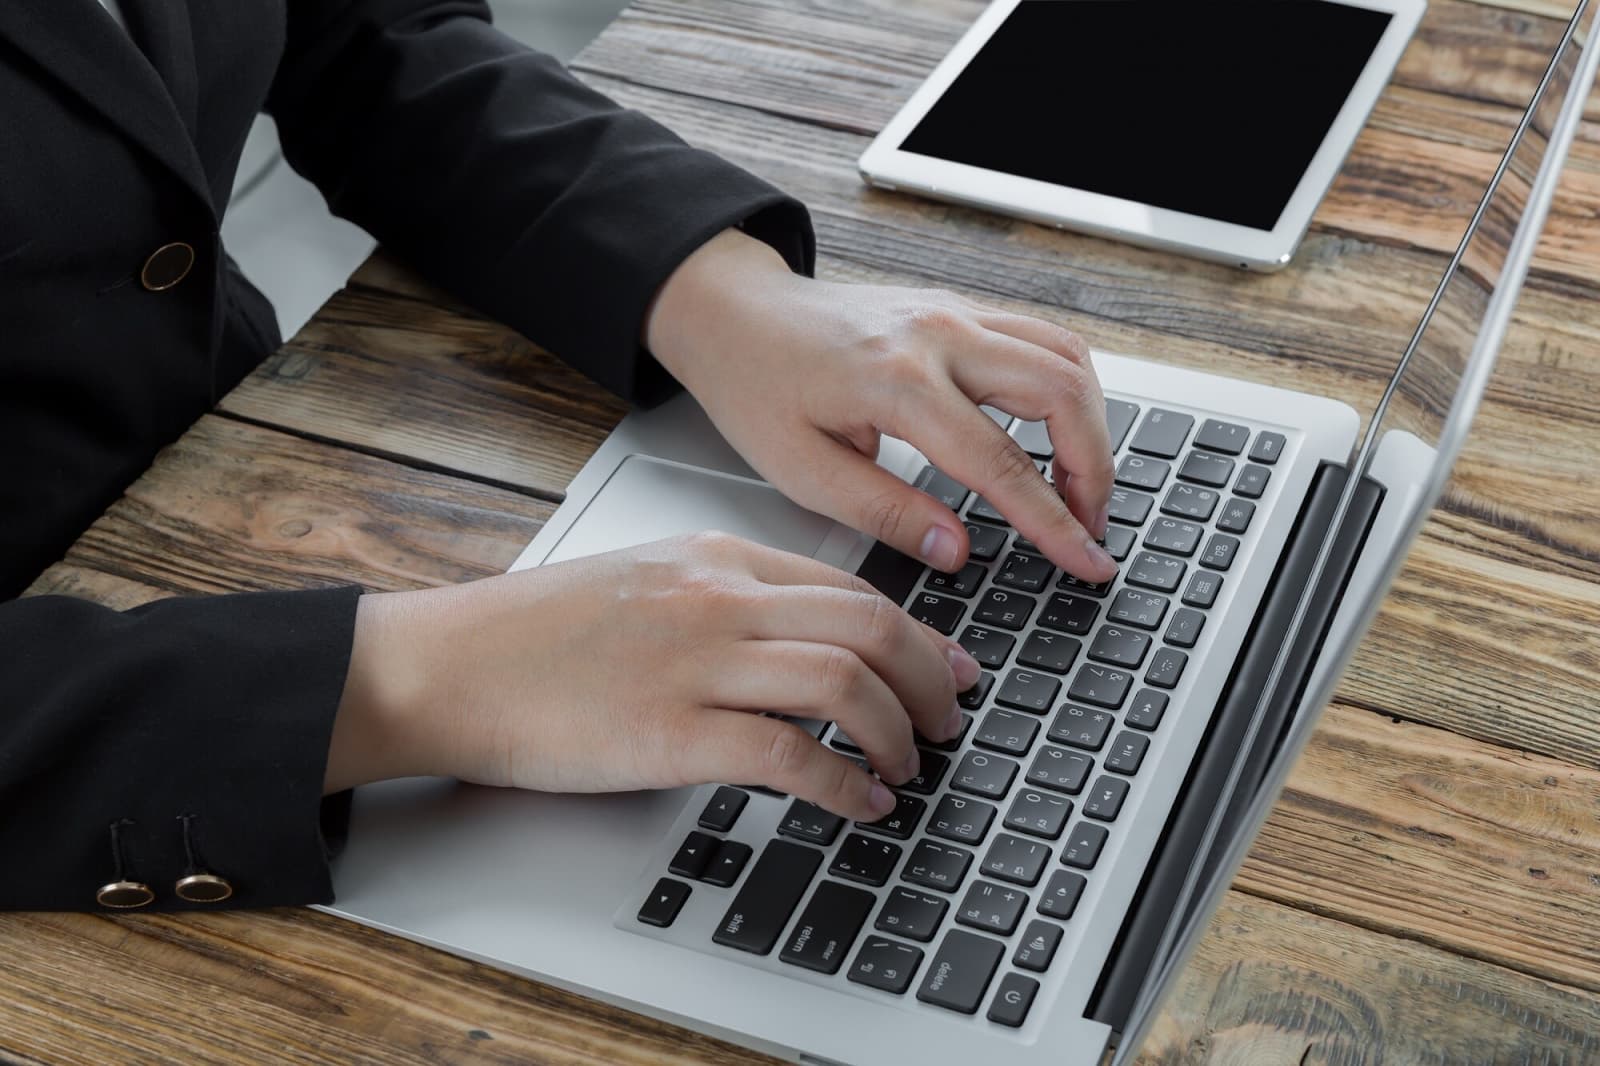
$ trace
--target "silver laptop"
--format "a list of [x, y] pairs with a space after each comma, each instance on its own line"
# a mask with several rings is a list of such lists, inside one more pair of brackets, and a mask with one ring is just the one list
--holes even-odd
[[[1107, 546], [1122, 562], [1114, 581], [1092, 587], [1052, 569], [988, 505], [892, 441], [882, 463], [957, 507], [973, 532], [976, 566], [955, 577], [937, 574], [781, 498], [738, 458], [688, 397], [627, 417], [573, 481], [566, 501], [515, 565], [536, 566], [699, 529], [717, 528], [859, 572], [910, 611], [961, 638], [985, 665], [985, 680], [962, 697], [969, 724], [956, 743], [923, 746], [922, 775], [901, 789], [897, 811], [877, 824], [848, 823], [793, 798], [733, 785], [609, 796], [550, 796], [418, 778], [359, 789], [348, 847], [335, 868], [339, 915], [788, 1059], [811, 1063], [957, 1066], [1128, 1061], [1263, 821], [1357, 642], [1441, 490], [1484, 390], [1596, 71], [1597, 49], [1585, 48], [1585, 0], [1372, 417], [1333, 400], [1096, 352], [1120, 472]], [[1050, 444], [1036, 424], [1009, 428], [1041, 460]], [[820, 741], [850, 755], [856, 749], [834, 726], [811, 723]]]

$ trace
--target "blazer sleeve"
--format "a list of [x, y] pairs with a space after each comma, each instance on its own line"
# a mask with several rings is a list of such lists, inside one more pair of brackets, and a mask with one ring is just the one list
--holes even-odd
[[690, 147], [659, 124], [588, 89], [551, 58], [528, 50], [492, 28], [483, 0], [289, 0], [287, 46], [268, 101], [290, 164], [320, 187], [334, 211], [364, 227], [426, 276], [625, 397], [645, 404], [664, 398], [676, 385], [640, 345], [649, 300], [679, 263], [714, 234], [735, 225], [773, 245], [799, 273], [814, 267], [814, 239], [806, 209], [778, 189], [709, 153]]
[[[184, 909], [172, 886], [190, 873], [207, 872], [228, 880], [234, 895], [214, 908], [326, 902], [333, 897], [324, 832], [322, 790], [332, 726], [344, 685], [359, 590], [353, 588], [164, 600], [122, 613], [68, 597], [35, 597], [0, 605], [0, 909], [96, 910], [98, 888], [119, 879], [147, 884], [156, 898], [146, 909]], [[347, 796], [328, 805], [335, 824], [348, 809]]]

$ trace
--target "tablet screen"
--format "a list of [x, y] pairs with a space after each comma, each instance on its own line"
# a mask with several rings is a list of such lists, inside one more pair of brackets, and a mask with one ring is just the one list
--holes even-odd
[[1272, 230], [1391, 20], [1390, 13], [1324, 0], [1022, 0], [900, 146], [902, 150], [1262, 230]]

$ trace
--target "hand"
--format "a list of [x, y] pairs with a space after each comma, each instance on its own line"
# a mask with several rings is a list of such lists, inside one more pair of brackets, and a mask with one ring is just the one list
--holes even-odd
[[[995, 310], [946, 292], [826, 283], [799, 277], [764, 243], [728, 230], [691, 255], [662, 287], [646, 323], [646, 344], [667, 369], [696, 396], [718, 428], [761, 475], [798, 503], [861, 530], [942, 571], [956, 571], [967, 561], [968, 539], [962, 522], [948, 509], [874, 464], [883, 433], [908, 441], [947, 474], [990, 499], [1053, 563], [1086, 580], [1103, 581], [1115, 574], [1116, 564], [1097, 542], [1104, 534], [1113, 473], [1103, 398], [1084, 342], [1063, 328], [1031, 317]], [[1025, 419], [1045, 421], [1055, 450], [1053, 490], [1019, 446], [982, 411], [986, 403]]]
[[919, 771], [913, 728], [937, 742], [954, 736], [961, 724], [954, 696], [977, 681], [979, 666], [958, 645], [917, 623], [861, 580], [814, 561], [719, 534], [701, 534], [445, 588], [361, 598], [349, 675], [335, 722], [325, 785], [328, 792], [391, 777], [438, 774], [484, 784], [561, 791], [625, 790], [715, 782], [770, 786], [854, 819], [873, 820], [893, 809], [894, 797], [882, 783], [793, 724], [758, 711], [840, 722], [884, 780], [899, 785]]

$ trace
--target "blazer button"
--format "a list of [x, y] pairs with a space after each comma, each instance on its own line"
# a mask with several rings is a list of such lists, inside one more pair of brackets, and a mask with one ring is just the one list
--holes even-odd
[[194, 265], [196, 256], [194, 248], [186, 242], [173, 242], [156, 249], [147, 259], [141, 271], [140, 282], [147, 291], [160, 292], [173, 288], [186, 278]]
[[202, 872], [187, 876], [176, 882], [174, 892], [182, 900], [192, 903], [214, 903], [226, 900], [233, 894], [233, 887], [227, 879], [214, 874]]
[[154, 900], [156, 894], [145, 884], [133, 881], [114, 881], [99, 888], [96, 893], [96, 901], [102, 906], [114, 909], [132, 909], [146, 906]]

